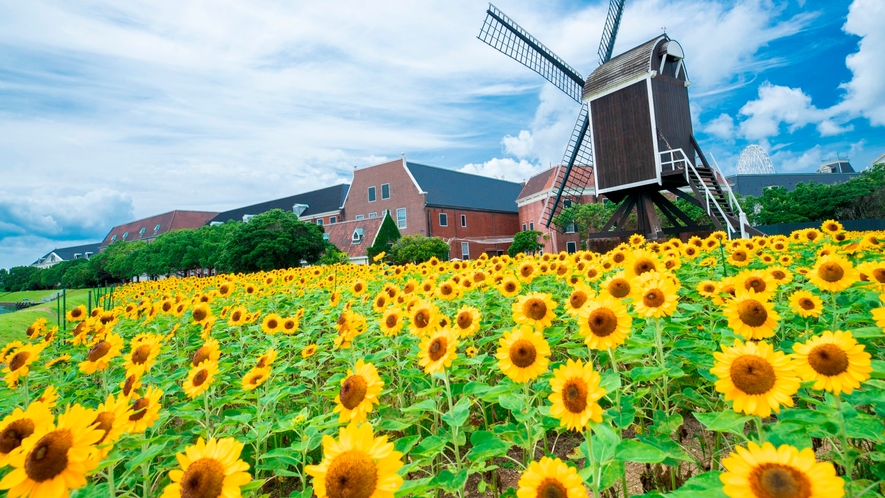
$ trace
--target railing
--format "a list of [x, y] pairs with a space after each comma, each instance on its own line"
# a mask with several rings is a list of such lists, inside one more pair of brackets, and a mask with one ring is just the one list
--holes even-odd
[[[710, 202], [719, 211], [721, 219], [726, 223], [729, 237], [733, 233], [737, 231], [728, 218], [727, 214], [718, 203], [710, 190], [692, 162], [688, 160], [682, 148], [660, 151], [662, 171], [666, 164], [670, 169], [674, 169], [678, 163], [685, 171], [686, 182], [693, 183], [689, 172], [692, 172], [700, 185], [704, 191], [706, 209], [705, 210], [708, 216], [713, 216], [713, 210]], [[740, 229], [743, 238], [743, 225]]]
[[681, 148], [679, 149], [673, 149], [660, 152], [659, 154], [661, 158], [661, 165], [662, 171], [666, 169], [673, 170], [679, 167], [685, 168], [685, 165], [689, 163], [689, 162], [684, 152]]
[[731, 205], [732, 210], [738, 213], [740, 225], [741, 238], [747, 238], [746, 227], [749, 223], [743, 210], [733, 192], [727, 180], [718, 165], [712, 153], [710, 153], [711, 165], [715, 175], [719, 175], [723, 180], [724, 187], [728, 194], [728, 199]]

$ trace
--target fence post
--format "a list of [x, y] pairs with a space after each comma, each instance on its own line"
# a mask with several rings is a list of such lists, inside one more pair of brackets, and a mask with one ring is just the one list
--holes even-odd
[[88, 290], [87, 303], [87, 311], [91, 316], [92, 308], [92, 290]]
[[61, 324], [62, 318], [60, 312], [60, 293], [57, 293], [56, 298], [57, 323], [57, 327], [60, 328], [62, 327], [62, 322]]
[[[66, 289], [62, 289], [62, 316], [66, 317]], [[62, 331], [66, 330], [66, 324], [67, 320], [66, 319], [61, 322], [63, 326]]]

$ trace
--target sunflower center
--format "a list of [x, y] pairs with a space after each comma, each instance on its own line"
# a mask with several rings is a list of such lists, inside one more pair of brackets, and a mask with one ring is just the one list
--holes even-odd
[[626, 279], [620, 278], [616, 278], [609, 283], [607, 287], [609, 294], [616, 298], [623, 298], [627, 296], [630, 292], [631, 288], [629, 283]]
[[579, 378], [571, 378], [563, 385], [562, 392], [562, 400], [565, 407], [570, 413], [581, 413], [587, 408], [587, 403], [588, 387], [584, 380]]
[[386, 326], [389, 328], [396, 326], [397, 322], [397, 315], [393, 314], [387, 317], [385, 321]]
[[375, 307], [381, 308], [385, 307], [386, 303], [386, 298], [385, 300], [384, 296], [380, 296], [376, 299], [375, 303]]
[[746, 252], [742, 251], [736, 251], [736, 252], [732, 254], [732, 259], [736, 261], [741, 262], [746, 261], [748, 257]]
[[360, 375], [352, 375], [346, 379], [342, 385], [339, 393], [341, 402], [344, 407], [351, 410], [357, 407], [364, 400], [368, 386], [365, 378]]
[[363, 451], [355, 450], [349, 450], [338, 455], [331, 461], [325, 479], [326, 495], [330, 497], [351, 498], [369, 498], [375, 491], [378, 479], [378, 473], [374, 462], [370, 456]]
[[565, 498], [568, 496], [568, 492], [564, 485], [556, 479], [551, 477], [546, 477], [536, 488], [537, 491], [535, 496], [538, 498]]
[[135, 375], [131, 375], [126, 378], [122, 391], [125, 396], [129, 396], [130, 393], [137, 379]]
[[207, 379], [209, 375], [208, 371], [205, 369], [200, 369], [195, 375], [192, 382], [193, 386], [201, 386]]
[[836, 345], [827, 343], [819, 345], [812, 349], [808, 355], [808, 361], [810, 366], [817, 372], [826, 376], [836, 376], [846, 371], [849, 366], [849, 360], [845, 351]]
[[30, 418], [26, 418], [16, 420], [7, 425], [0, 433], [0, 454], [8, 454], [13, 450], [21, 445], [22, 440], [30, 436], [35, 431], [35, 423]]
[[270, 319], [269, 321], [268, 319], [267, 325], [269, 329], [274, 329], [278, 327], [278, 323], [276, 319]]
[[594, 335], [598, 337], [606, 337], [610, 335], [616, 330], [618, 321], [614, 312], [607, 308], [601, 307], [596, 309], [589, 315], [587, 323]]
[[437, 361], [444, 356], [446, 352], [448, 347], [447, 340], [445, 337], [437, 337], [432, 340], [428, 348], [428, 352], [429, 356], [432, 361]]
[[73, 435], [69, 429], [57, 429], [43, 436], [27, 454], [24, 467], [27, 476], [38, 483], [52, 479], [59, 475], [66, 469], [68, 462], [67, 452], [73, 447]]
[[877, 268], [872, 271], [872, 276], [877, 282], [881, 283], [885, 283], [885, 268]]
[[241, 311], [237, 310], [239, 311], [234, 311], [231, 316], [231, 320], [235, 322], [239, 322], [242, 316], [242, 315]]
[[103, 357], [107, 354], [111, 347], [111, 344], [107, 341], [103, 341], [91, 348], [87, 356], [87, 361], [94, 362]]
[[588, 297], [586, 293], [582, 291], [576, 291], [571, 294], [569, 300], [570, 306], [574, 309], [581, 308], [584, 304], [587, 301]]
[[786, 278], [786, 273], [781, 270], [775, 270], [771, 272], [772, 277], [777, 280], [782, 280]]
[[645, 292], [643, 296], [643, 302], [645, 306], [654, 308], [659, 307], [663, 305], [665, 301], [665, 296], [663, 292], [658, 289], [654, 288]]
[[81, 308], [77, 307], [70, 311], [72, 317], [74, 318], [78, 318], [82, 316], [83, 312]]
[[769, 362], [763, 358], [753, 355], [743, 355], [734, 360], [730, 369], [730, 377], [735, 386], [746, 394], [753, 395], [763, 394], [768, 392], [774, 387], [776, 379], [775, 371]]
[[767, 286], [764, 280], [758, 277], [751, 277], [745, 281], [745, 289], [749, 290], [751, 289], [758, 293], [764, 292]]
[[363, 287], [362, 283], [358, 283], [354, 285], [354, 291], [355, 293], [359, 293], [363, 291]]
[[526, 368], [534, 364], [537, 356], [537, 352], [533, 343], [525, 339], [520, 339], [513, 344], [510, 348], [509, 355], [511, 362], [519, 368]]
[[520, 268], [520, 272], [521, 276], [526, 277], [530, 276], [533, 273], [534, 269], [532, 265], [525, 265]]
[[456, 321], [458, 325], [461, 329], [467, 329], [472, 325], [473, 319], [472, 315], [467, 311], [461, 313], [457, 316]]
[[137, 365], [144, 364], [147, 360], [151, 351], [151, 347], [148, 345], [141, 345], [132, 353], [131, 358], [132, 362]]
[[640, 275], [649, 271], [655, 270], [656, 268], [655, 263], [651, 260], [647, 258], [642, 258], [633, 263], [633, 270], [636, 275]]
[[529, 318], [533, 320], [541, 320], [547, 315], [547, 307], [545, 303], [542, 299], [535, 298], [531, 298], [524, 303], [523, 308], [523, 313]]
[[205, 346], [201, 346], [194, 354], [192, 361], [192, 365], [197, 366], [204, 361], [210, 359], [210, 351], [209, 347]]
[[192, 311], [192, 315], [195, 321], [200, 321], [204, 320], [207, 316], [207, 309], [203, 307], [197, 307]]
[[716, 288], [715, 285], [711, 284], [705, 284], [703, 287], [703, 291], [707, 293], [711, 293], [715, 292]]
[[419, 310], [415, 315], [415, 325], [420, 328], [426, 328], [429, 324], [429, 313], [425, 310]]
[[146, 415], [148, 404], [149, 406], [150, 402], [147, 398], [138, 398], [133, 404], [131, 409], [132, 413], [129, 417], [129, 421], [137, 421], [142, 419]]
[[509, 281], [504, 284], [504, 288], [506, 292], [511, 293], [511, 292], [515, 292], [516, 288], [516, 286], [515, 282]]
[[815, 303], [810, 299], [806, 297], [805, 298], [801, 298], [798, 302], [799, 306], [805, 310], [811, 310], [815, 309]]
[[103, 431], [104, 433], [102, 437], [99, 441], [94, 444], [100, 445], [105, 439], [113, 427], [115, 416], [113, 412], [104, 411], [106, 412], [100, 412], [93, 423], [96, 424], [95, 429]]
[[817, 272], [819, 277], [826, 282], [838, 282], [843, 278], [845, 271], [840, 264], [833, 262], [823, 263], [819, 268]]
[[764, 463], [753, 469], [749, 477], [751, 489], [756, 496], [767, 498], [809, 498], [812, 494], [811, 483], [804, 473], [792, 467], [775, 463]]
[[218, 498], [222, 493], [225, 474], [223, 465], [217, 460], [213, 458], [201, 458], [191, 464], [182, 476], [180, 483], [180, 493], [182, 498]]
[[26, 362], [31, 355], [31, 352], [23, 351], [16, 354], [9, 362], [8, 367], [11, 372], [15, 371], [24, 366]]
[[442, 295], [447, 296], [452, 294], [453, 292], [453, 287], [449, 284], [447, 283], [440, 286], [440, 291]]
[[751, 299], [746, 299], [740, 303], [737, 307], [738, 314], [742, 322], [752, 327], [758, 327], [764, 324], [768, 318], [768, 313], [763, 304], [758, 301]]
[[626, 258], [625, 254], [618, 252], [619, 253], [615, 253], [612, 257], [612, 261], [618, 264], [624, 261]]

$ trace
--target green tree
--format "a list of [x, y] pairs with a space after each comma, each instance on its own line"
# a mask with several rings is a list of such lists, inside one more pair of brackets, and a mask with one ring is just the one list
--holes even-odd
[[420, 263], [429, 260], [433, 257], [443, 260], [447, 260], [450, 248], [451, 247], [440, 238], [432, 237], [426, 237], [417, 235], [407, 235], [398, 240], [390, 249], [390, 258], [395, 264]]
[[7, 292], [8, 290], [7, 286], [8, 284], [8, 280], [9, 274], [8, 270], [4, 268], [0, 268], [0, 291]]
[[246, 272], [263, 271], [300, 266], [303, 259], [308, 263], [317, 262], [325, 249], [322, 226], [301, 222], [294, 213], [276, 209], [255, 216], [247, 223], [238, 224], [225, 241], [219, 263], [219, 270], [231, 272]]
[[145, 248], [148, 244], [142, 241], [127, 242], [123, 241], [116, 241], [105, 249], [105, 251], [101, 254], [105, 257], [98, 261], [103, 264], [103, 268], [110, 276], [112, 280], [127, 282], [142, 274], [142, 269], [138, 267], [138, 256], [137, 252]]
[[38, 290], [40, 285], [38, 273], [39, 274], [40, 269], [32, 266], [18, 266], [9, 269], [7, 277], [5, 278], [7, 290], [13, 292], [29, 290]]
[[516, 233], [513, 242], [508, 249], [508, 255], [514, 257], [520, 253], [529, 253], [533, 254], [543, 248], [543, 244], [538, 241], [538, 238], [543, 234], [539, 231], [535, 230], [528, 230]]
[[402, 236], [395, 222], [388, 212], [383, 221], [373, 245], [367, 249], [367, 253], [370, 263], [374, 262], [374, 257], [383, 252], [389, 252], [394, 243], [399, 240]]
[[[562, 209], [558, 215], [553, 219], [553, 224], [557, 226], [560, 230], [565, 230], [570, 225], [574, 225], [574, 230], [578, 233], [580, 238], [584, 240], [589, 240], [590, 233], [596, 233], [601, 231], [605, 224], [612, 216], [618, 208], [618, 204], [611, 202], [598, 202], [587, 204], [574, 204], [569, 207]], [[624, 229], [628, 227], [617, 227], [620, 229]], [[633, 222], [635, 226], [635, 220]]]
[[326, 242], [326, 247], [323, 255], [318, 262], [321, 265], [346, 264], [350, 262], [347, 254], [339, 249], [333, 244], [329, 242]]

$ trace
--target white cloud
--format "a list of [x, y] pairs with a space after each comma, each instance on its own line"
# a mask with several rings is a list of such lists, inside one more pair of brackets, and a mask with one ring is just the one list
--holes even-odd
[[704, 129], [705, 132], [726, 140], [734, 140], [735, 128], [734, 121], [732, 117], [726, 113], [722, 113], [718, 117], [707, 123]]
[[0, 240], [10, 236], [26, 235], [30, 234], [55, 239], [85, 238], [91, 235], [100, 239], [115, 223], [129, 220], [133, 213], [132, 198], [127, 194], [106, 188], [91, 190], [78, 194], [51, 188], [40, 188], [25, 196], [8, 197], [0, 201], [0, 216], [4, 221], [0, 231]]
[[747, 116], [739, 125], [740, 134], [749, 140], [761, 140], [776, 136], [781, 132], [780, 125], [785, 122], [790, 133], [810, 123], [814, 123], [826, 118], [826, 112], [815, 107], [811, 102], [811, 97], [805, 94], [801, 89], [775, 85], [765, 82], [759, 88], [759, 98], [744, 105], [739, 111], [740, 115]]
[[870, 120], [871, 124], [880, 126], [885, 125], [885, 75], [882, 70], [882, 55], [885, 51], [885, 32], [882, 28], [882, 19], [885, 19], [885, 2], [878, 0], [853, 0], [843, 30], [847, 33], [862, 37], [857, 52], [847, 56], [846, 64], [852, 73], [852, 79], [840, 86], [846, 91], [843, 101], [836, 106], [836, 110], [862, 116]]
[[774, 153], [771, 157], [772, 164], [776, 172], [781, 173], [812, 172], [816, 170], [820, 165], [821, 151], [821, 146], [816, 146], [811, 149], [799, 153], [787, 150], [781, 150]]
[[507, 134], [502, 140], [502, 144], [506, 153], [516, 156], [518, 158], [524, 158], [530, 156], [534, 148], [534, 138], [530, 132], [526, 130], [521, 130], [516, 138]]
[[516, 182], [522, 182], [542, 171], [544, 167], [529, 162], [525, 160], [516, 161], [509, 158], [494, 158], [482, 164], [467, 164], [458, 170], [462, 172], [476, 174]]

